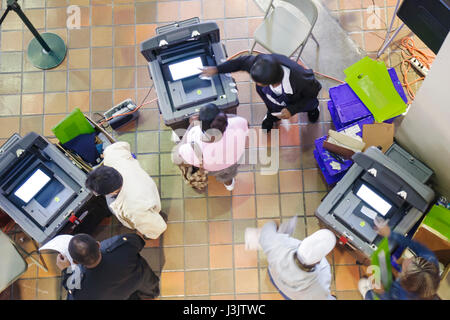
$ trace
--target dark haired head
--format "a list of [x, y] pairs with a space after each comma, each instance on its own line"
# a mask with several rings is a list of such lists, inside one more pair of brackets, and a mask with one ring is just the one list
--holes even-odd
[[433, 263], [421, 257], [416, 257], [411, 259], [411, 260], [402, 271], [400, 278], [400, 285], [409, 292], [414, 294], [421, 299], [433, 299], [435, 296], [439, 286], [440, 281], [439, 268]]
[[283, 70], [281, 66], [272, 56], [268, 55], [264, 55], [259, 57], [253, 65], [250, 70], [250, 74], [253, 80], [254, 81], [260, 84], [267, 85], [272, 85], [277, 84], [281, 82], [283, 78]]
[[199, 115], [199, 119], [201, 122], [201, 126], [203, 133], [210, 129], [216, 129], [223, 133], [228, 125], [227, 116], [222, 112], [220, 110], [215, 104], [210, 103], [204, 106], [200, 109]]
[[81, 264], [85, 266], [91, 266], [95, 264], [99, 261], [100, 255], [100, 250], [99, 245], [94, 238], [87, 234], [77, 234], [70, 240], [68, 249], [69, 253], [72, 258], [76, 263]]
[[85, 187], [99, 195], [106, 195], [111, 193], [121, 188], [123, 184], [123, 180], [122, 176], [118, 171], [111, 167], [105, 166], [100, 166], [89, 173], [88, 177], [85, 183]]

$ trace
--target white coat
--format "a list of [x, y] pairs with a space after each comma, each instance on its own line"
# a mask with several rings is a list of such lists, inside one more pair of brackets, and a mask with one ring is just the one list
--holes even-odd
[[331, 271], [330, 266], [326, 258], [323, 258], [320, 263], [316, 266], [314, 271], [308, 272], [301, 270], [294, 261], [294, 256], [301, 242], [300, 240], [293, 238], [286, 234], [278, 233], [276, 223], [271, 221], [264, 225], [261, 231], [260, 238], [260, 244], [266, 255], [269, 267], [270, 274], [276, 286], [284, 295], [293, 300], [334, 300], [334, 297], [330, 295]]
[[121, 190], [114, 201], [109, 205], [112, 211], [119, 221], [126, 227], [137, 230], [148, 238], [156, 239], [166, 230], [167, 226], [165, 222], [159, 213], [161, 209], [161, 204], [158, 190], [156, 185], [152, 178], [142, 169], [138, 161], [132, 157], [129, 143], [125, 142], [117, 142], [104, 149], [104, 165], [115, 169], [123, 176], [123, 185]]

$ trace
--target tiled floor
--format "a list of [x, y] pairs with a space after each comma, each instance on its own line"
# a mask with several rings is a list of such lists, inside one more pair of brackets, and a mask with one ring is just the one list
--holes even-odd
[[[244, 231], [246, 227], [259, 227], [269, 220], [283, 221], [294, 215], [300, 217], [295, 237], [303, 238], [319, 228], [314, 212], [327, 190], [314, 161], [312, 153], [314, 139], [324, 134], [332, 125], [326, 106], [327, 93], [323, 91], [321, 105], [323, 110], [319, 124], [308, 124], [306, 116], [301, 114], [288, 128], [281, 129], [280, 170], [274, 175], [260, 175], [259, 166], [249, 165], [242, 167], [234, 191], [230, 193], [212, 178], [206, 194], [198, 194], [183, 183], [178, 171], [168, 160], [171, 147], [170, 132], [160, 118], [156, 102], [143, 107], [138, 120], [116, 134], [117, 139], [129, 142], [142, 165], [159, 186], [163, 210], [169, 215], [168, 228], [161, 240], [149, 241], [142, 253], [154, 270], [161, 274], [161, 299], [282, 299], [268, 279], [264, 253], [244, 251]], [[59, 67], [45, 72], [35, 68], [27, 61], [26, 50], [31, 35], [14, 13], [10, 13], [2, 26], [0, 37], [0, 146], [14, 132], [25, 134], [33, 130], [53, 140], [51, 128], [76, 107], [92, 117], [129, 97], [140, 104], [152, 85], [144, 59], [139, 51], [139, 43], [154, 35], [155, 28], [168, 22], [196, 16], [217, 21], [229, 55], [249, 48], [254, 30], [262, 20], [263, 13], [252, 0], [199, 0], [177, 1], [117, 0], [18, 0], [29, 18], [41, 33], [45, 30], [59, 34], [68, 46], [67, 58]], [[393, 0], [375, 0], [382, 22], [377, 29], [367, 22], [371, 13], [366, 10], [372, 0], [322, 0], [354, 41], [372, 57], [381, 44], [395, 4]], [[21, 299], [59, 299], [65, 297], [60, 285], [60, 272], [54, 267], [55, 255], [43, 255], [50, 272], [44, 272], [33, 264], [13, 286], [2, 293], [2, 298]], [[360, 299], [356, 284], [363, 270], [346, 251], [336, 248], [328, 258], [332, 266], [333, 276], [332, 291], [340, 299]], [[235, 74], [238, 83], [240, 104], [238, 114], [247, 118], [253, 127], [260, 125], [265, 109], [246, 73]], [[127, 231], [115, 218], [108, 218], [98, 227], [96, 235], [99, 240]], [[382, 58], [390, 66], [398, 68], [401, 60], [397, 42], [410, 32], [405, 27], [398, 38]], [[68, 30], [66, 25], [68, 5], [79, 6], [81, 28]], [[30, 247], [31, 241], [17, 229], [13, 235], [18, 243]], [[157, 98], [153, 90], [148, 99]], [[425, 46], [416, 38], [419, 47]]]

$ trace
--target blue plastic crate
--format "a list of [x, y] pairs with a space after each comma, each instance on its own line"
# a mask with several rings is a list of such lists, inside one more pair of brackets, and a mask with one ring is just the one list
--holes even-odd
[[336, 111], [336, 109], [332, 101], [333, 100], [329, 100], [327, 105], [329, 110], [332, 121], [337, 131], [338, 130], [345, 126], [343, 126], [338, 117]]
[[[371, 115], [367, 117], [366, 117], [355, 122], [349, 125], [338, 130], [336, 131], [340, 132], [345, 130], [355, 125], [358, 125], [360, 128], [360, 132], [357, 133], [358, 136], [362, 138], [363, 129], [363, 125], [366, 124], [373, 124], [375, 121], [373, 116]], [[387, 121], [389, 121], [388, 119]]]
[[348, 84], [343, 84], [329, 89], [329, 95], [335, 107], [337, 116], [344, 127], [348, 125], [355, 121], [368, 116], [372, 114], [351, 88]]
[[314, 156], [323, 175], [327, 184], [330, 185], [332, 185], [336, 183], [345, 175], [346, 171], [330, 176], [325, 168], [324, 162], [322, 160], [319, 155], [317, 150], [313, 150], [313, 152]]
[[329, 176], [334, 176], [339, 174], [342, 172], [346, 171], [353, 164], [352, 160], [347, 160], [342, 163], [340, 163], [341, 167], [341, 170], [334, 170], [331, 165], [331, 162], [340, 162], [334, 158], [324, 147], [323, 149], [323, 142], [326, 140], [327, 136], [323, 136], [315, 140], [315, 149], [317, 152], [324, 165], [326, 171]]
[[[371, 113], [354, 92], [347, 84], [343, 84], [329, 89], [329, 94], [331, 99], [328, 103], [328, 107], [331, 117], [336, 129], [337, 130], [350, 125], [359, 120], [371, 116]], [[388, 72], [395, 88], [405, 103], [409, 102], [408, 100], [394, 68], [389, 68]], [[396, 117], [384, 121], [391, 124]]]
[[395, 88], [397, 92], [398, 92], [404, 102], [406, 103], [408, 102], [408, 98], [407, 98], [402, 85], [400, 81], [394, 68], [390, 68], [389, 70], [388, 68], [388, 72]]

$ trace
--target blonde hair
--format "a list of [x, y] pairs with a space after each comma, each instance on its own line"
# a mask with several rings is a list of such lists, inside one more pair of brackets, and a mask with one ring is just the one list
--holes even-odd
[[404, 269], [400, 277], [400, 283], [404, 289], [411, 293], [415, 294], [418, 298], [423, 299], [433, 299], [435, 296], [440, 283], [439, 271], [438, 267], [433, 263], [421, 257], [415, 257], [408, 266], [406, 271]]

